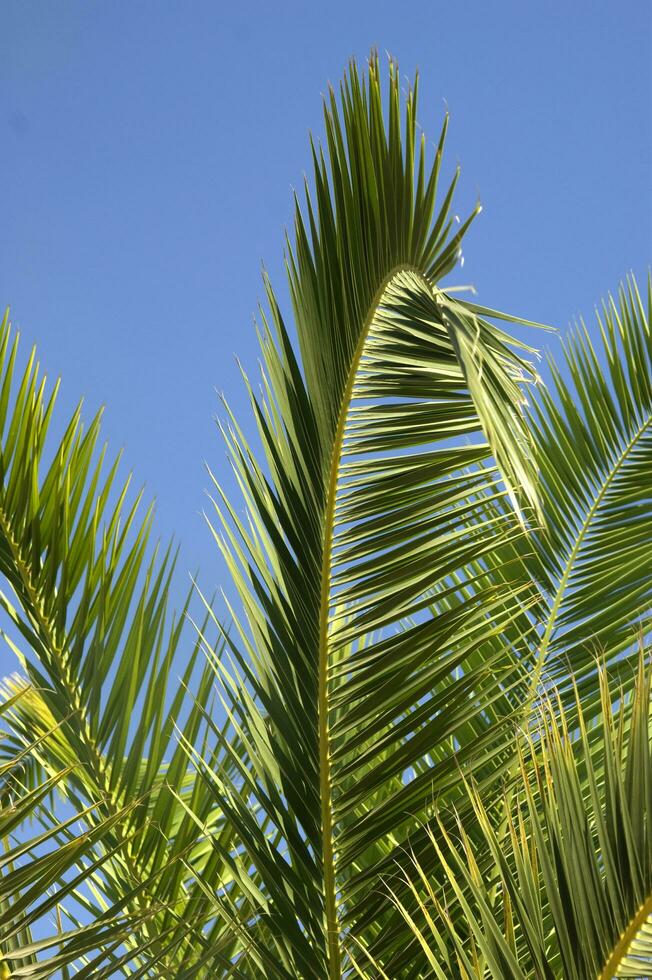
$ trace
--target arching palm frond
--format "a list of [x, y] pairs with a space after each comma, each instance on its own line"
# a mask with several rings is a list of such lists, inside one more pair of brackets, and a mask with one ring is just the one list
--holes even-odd
[[536, 399], [530, 422], [540, 468], [541, 499], [546, 531], [532, 536], [533, 547], [527, 559], [529, 574], [541, 587], [544, 598], [538, 614], [542, 627], [533, 685], [545, 682], [567, 690], [572, 703], [574, 684], [581, 690], [584, 711], [599, 710], [600, 702], [595, 663], [598, 655], [614, 667], [618, 660], [623, 680], [630, 684], [635, 673], [623, 655], [636, 656], [636, 634], [647, 623], [652, 607], [652, 338], [652, 293], [648, 282], [648, 302], [644, 305], [633, 277], [620, 288], [617, 301], [610, 297], [597, 317], [601, 340], [596, 344], [583, 324], [566, 340], [560, 366], [551, 361], [555, 391], [542, 390]]
[[[87, 907], [87, 915], [104, 915], [112, 906], [142, 922], [142, 929], [128, 933], [132, 961], [150, 963], [155, 977], [157, 957], [171, 969], [188, 958], [189, 933], [199, 954], [203, 942], [201, 927], [212, 911], [193, 879], [204, 865], [224, 877], [222, 861], [198, 840], [196, 816], [218, 830], [223, 822], [210, 794], [189, 779], [187, 757], [177, 738], [176, 727], [220, 768], [225, 761], [206, 734], [202, 711], [211, 701], [212, 673], [202, 663], [198, 666], [200, 643], [184, 626], [185, 613], [170, 623], [167, 605], [174, 562], [169, 549], [162, 559], [148, 550], [152, 508], [139, 520], [137, 513], [140, 495], [130, 502], [127, 483], [116, 486], [118, 459], [102, 474], [105, 450], [97, 451], [99, 416], [85, 432], [77, 409], [58, 442], [47, 440], [58, 386], [48, 395], [33, 352], [12, 393], [17, 368], [18, 342], [5, 315], [0, 331], [0, 570], [4, 584], [0, 592], [7, 642], [18, 655], [31, 683], [14, 700], [15, 682], [6, 683], [9, 752], [38, 738], [38, 749], [30, 754], [30, 784], [48, 785], [65, 768], [66, 780], [57, 782], [70, 806], [88, 823], [92, 812], [94, 848], [104, 854], [102, 903]], [[179, 684], [176, 675], [180, 645], [188, 645]], [[178, 797], [194, 810], [191, 817]], [[144, 885], [155, 880], [153, 894]]]
[[[599, 671], [601, 704], [598, 727], [588, 728], [577, 689], [575, 710], [569, 718], [555, 692], [543, 708], [537, 732], [526, 739], [520, 763], [521, 790], [505, 800], [509, 816], [504, 829], [496, 831], [494, 817], [475, 789], [469, 791], [484, 834], [484, 848], [471, 843], [460, 820], [453, 836], [444, 831], [444, 845], [433, 834], [430, 839], [448, 876], [449, 891], [434, 889], [419, 865], [413, 866], [411, 886], [423, 913], [420, 927], [401, 905], [403, 916], [429, 957], [433, 975], [444, 979], [453, 975], [510, 980], [563, 977], [572, 980], [649, 976], [652, 966], [652, 704], [650, 700], [650, 670], [641, 657], [632, 700], [624, 703], [619, 685], [609, 686], [606, 671]], [[447, 932], [453, 939], [454, 953], [450, 954], [441, 939]], [[459, 901], [464, 915], [456, 918], [451, 908]], [[490, 855], [492, 871], [480, 867]], [[578, 720], [579, 729], [568, 728]]]
[[[537, 716], [539, 699], [552, 684], [570, 716], [575, 709], [577, 688], [587, 723], [602, 709], [597, 661], [601, 658], [626, 694], [634, 684], [638, 634], [650, 622], [652, 570], [652, 442], [649, 435], [652, 416], [652, 305], [643, 303], [633, 278], [620, 288], [617, 300], [609, 299], [598, 318], [599, 344], [594, 344], [583, 324], [564, 343], [563, 358], [557, 363], [550, 357], [554, 391], [536, 385], [528, 391], [533, 404], [528, 413], [536, 459], [539, 463], [542, 523], [533, 522], [527, 533], [465, 568], [461, 589], [482, 572], [498, 591], [516, 577], [531, 580], [540, 596], [500, 634], [487, 637], [478, 651], [479, 660], [492, 659], [500, 649], [513, 650], [515, 669], [511, 689], [520, 723], [526, 729]], [[392, 854], [381, 871], [392, 879], [396, 897], [414, 917], [420, 915], [399, 868], [408, 872], [411, 856], [406, 853]], [[437, 826], [415, 827], [410, 839], [410, 849], [433, 881], [440, 875], [429, 838]], [[400, 963], [413, 970], [424, 954], [415, 942], [407, 945]], [[478, 829], [467, 800], [456, 804], [471, 839]], [[512, 748], [506, 774], [517, 788], [522, 775]], [[483, 782], [484, 799], [493, 799], [497, 788], [489, 769], [489, 782]], [[498, 519], [505, 509], [505, 500], [496, 499], [487, 503]], [[436, 599], [434, 614], [439, 615], [451, 605], [447, 595]], [[444, 816], [451, 834], [450, 815]]]
[[[233, 662], [216, 657], [226, 710], [247, 751], [235, 783], [225, 780], [195, 753], [195, 762], [237, 832], [242, 858], [231, 865], [243, 893], [257, 896], [259, 915], [254, 920], [225, 907], [249, 944], [249, 960], [257, 976], [341, 976], [356, 932], [367, 931], [379, 957], [392, 957], [404, 938], [382, 933], [382, 916], [364, 925], [369, 895], [378, 885], [375, 863], [400, 844], [415, 816], [430, 810], [434, 795], [458, 790], [458, 767], [491, 758], [511, 731], [505, 721], [480, 738], [472, 720], [491, 713], [515, 667], [503, 653], [480, 664], [473, 655], [487, 633], [500, 632], [518, 612], [523, 581], [496, 592], [479, 577], [474, 592], [435, 619], [428, 613], [434, 589], [470, 561], [522, 532], [508, 510], [498, 521], [487, 515], [484, 494], [524, 496], [536, 508], [535, 477], [522, 410], [521, 382], [534, 376], [530, 365], [514, 353], [510, 339], [477, 308], [439, 289], [438, 280], [453, 269], [468, 221], [454, 235], [450, 210], [456, 175], [438, 211], [435, 204], [444, 134], [431, 169], [426, 164], [425, 140], [416, 146], [416, 90], [407, 95], [403, 134], [397, 69], [390, 69], [388, 121], [385, 125], [378, 62], [372, 59], [366, 81], [352, 68], [341, 90], [341, 109], [332, 93], [325, 110], [328, 159], [315, 147], [314, 198], [307, 192], [304, 216], [297, 203], [296, 240], [287, 260], [301, 359], [292, 348], [278, 305], [268, 283], [269, 314], [262, 313], [263, 397], [251, 399], [267, 464], [259, 466], [232, 416], [223, 429], [248, 511], [244, 522], [216, 485], [217, 537], [243, 605], [227, 647]], [[486, 464], [469, 478], [469, 465]]]
[[[538, 467], [542, 522], [533, 522], [527, 535], [513, 541], [499, 554], [489, 556], [494, 566], [487, 573], [498, 589], [522, 565], [519, 576], [533, 581], [541, 598], [519, 622], [521, 636], [515, 635], [512, 642], [529, 650], [532, 670], [528, 696], [523, 700], [526, 713], [536, 709], [537, 698], [547, 685], [554, 685], [570, 707], [574, 701], [574, 684], [580, 687], [585, 712], [600, 711], [597, 657], [622, 674], [623, 684], [633, 684], [632, 658], [636, 658], [636, 636], [648, 626], [652, 603], [652, 493], [652, 288], [648, 282], [648, 300], [644, 304], [633, 276], [621, 285], [617, 298], [609, 297], [597, 315], [597, 344], [583, 322], [565, 339], [561, 358], [548, 357], [554, 387], [534, 386], [529, 392], [532, 403], [527, 416]], [[468, 566], [465, 578], [473, 578], [487, 560]], [[497, 499], [490, 503], [498, 520], [505, 503]]]

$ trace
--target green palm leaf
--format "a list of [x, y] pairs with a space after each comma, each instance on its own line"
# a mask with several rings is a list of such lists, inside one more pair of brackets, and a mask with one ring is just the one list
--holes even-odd
[[[571, 679], [582, 690], [584, 709], [588, 710], [587, 698], [599, 706], [595, 669], [595, 655], [621, 661], [623, 678], [630, 682], [634, 673], [621, 657], [626, 650], [635, 651], [634, 639], [639, 623], [644, 623], [652, 606], [652, 515], [649, 489], [652, 479], [652, 292], [645, 308], [633, 278], [620, 289], [617, 303], [611, 296], [598, 317], [601, 343], [594, 344], [584, 324], [565, 342], [562, 366], [551, 363], [555, 391], [541, 390], [530, 419], [541, 475], [541, 496], [546, 532], [533, 538], [534, 547], [528, 562], [530, 574], [540, 585], [545, 599], [539, 613], [543, 627], [534, 682], [543, 679], [560, 687]], [[572, 683], [567, 686], [572, 697]]]
[[[627, 693], [635, 680], [636, 634], [649, 617], [650, 601], [652, 520], [648, 489], [652, 475], [650, 420], [651, 305], [644, 306], [633, 279], [620, 290], [618, 301], [610, 299], [598, 320], [601, 343], [594, 346], [584, 325], [566, 340], [562, 364], [550, 363], [556, 392], [537, 387], [530, 389], [534, 405], [528, 414], [541, 475], [540, 484], [543, 527], [532, 526], [525, 537], [515, 539], [504, 549], [466, 567], [464, 589], [482, 570], [497, 590], [519, 575], [535, 583], [541, 597], [502, 634], [487, 638], [479, 653], [479, 660], [495, 658], [497, 648], [513, 650], [519, 665], [512, 690], [525, 727], [536, 717], [537, 703], [548, 685], [554, 685], [568, 712], [574, 712], [577, 687], [587, 722], [602, 708], [596, 660], [599, 654]], [[432, 824], [411, 834], [410, 848], [433, 880], [440, 874], [429, 840]], [[493, 799], [500, 769], [488, 769], [482, 787], [483, 798]], [[417, 916], [401, 875], [393, 885], [399, 902]], [[383, 875], [395, 875], [397, 865], [407, 871], [409, 855], [393, 855], [383, 868]], [[458, 803], [469, 837], [477, 836], [474, 817], [465, 803]], [[418, 949], [407, 944], [401, 964], [407, 968], [411, 955], [422, 956]], [[515, 757], [508, 768], [516, 788], [521, 776]], [[437, 599], [435, 615], [449, 607], [448, 599]], [[498, 515], [505, 509], [503, 500], [489, 503]], [[524, 664], [530, 677], [522, 683]]]
[[[212, 699], [212, 671], [200, 661], [200, 643], [186, 625], [187, 606], [179, 617], [169, 619], [168, 598], [174, 562], [170, 549], [161, 557], [148, 547], [152, 511], [138, 519], [139, 494], [130, 502], [127, 481], [117, 486], [118, 458], [103, 477], [104, 449], [98, 452], [99, 416], [85, 432], [78, 408], [56, 444], [47, 439], [58, 386], [48, 395], [33, 352], [22, 375], [17, 377], [18, 342], [5, 315], [0, 331], [0, 570], [3, 580], [0, 599], [8, 625], [3, 635], [25, 669], [30, 682], [17, 699], [15, 682], [4, 683], [10, 727], [3, 744], [9, 752], [38, 738], [38, 748], [30, 754], [26, 786], [56, 784], [87, 825], [91, 817], [95, 854], [104, 855], [102, 901], [86, 904], [86, 916], [104, 917], [113, 906], [143, 924], [129, 934], [132, 961], [155, 964], [159, 958], [173, 971], [175, 963], [188, 961], [189, 934], [197, 933], [192, 949], [202, 956], [204, 922], [214, 919], [212, 908], [195, 882], [198, 869], [224, 876], [223, 861], [198, 839], [196, 817], [218, 831], [224, 824], [210, 792], [189, 777], [187, 756], [177, 734], [200, 746], [218, 770], [228, 761], [207, 735], [203, 714]], [[180, 679], [176, 677], [180, 648], [187, 648]], [[168, 937], [164, 956], [156, 936]], [[192, 802], [193, 818], [178, 801]], [[224, 941], [228, 959], [233, 941], [228, 935]], [[156, 916], [142, 914], [146, 908], [157, 908]], [[155, 881], [153, 894], [144, 885]], [[56, 775], [65, 768], [65, 781]]]
[[[370, 891], [378, 885], [373, 865], [403, 840], [414, 814], [427, 812], [435, 792], [456, 791], [458, 766], [480, 752], [472, 718], [491, 715], [515, 660], [503, 652], [465, 672], [486, 633], [500, 633], [522, 609], [516, 600], [523, 581], [497, 593], [477, 577], [475, 590], [438, 618], [428, 613], [434, 590], [476, 557], [491, 553], [522, 531], [508, 509], [495, 521], [485, 501], [507, 493], [536, 507], [535, 476], [522, 409], [521, 382], [535, 376], [530, 364], [515, 354], [510, 339], [479, 309], [441, 290], [436, 283], [454, 267], [465, 225], [452, 235], [451, 201], [457, 175], [437, 212], [435, 202], [444, 133], [431, 169], [426, 166], [425, 141], [416, 146], [416, 90], [407, 95], [403, 135], [396, 67], [390, 69], [388, 126], [384, 123], [378, 62], [373, 59], [363, 83], [353, 66], [341, 90], [341, 109], [332, 93], [325, 109], [328, 159], [315, 147], [314, 200], [307, 192], [304, 217], [297, 204], [295, 247], [289, 251], [288, 269], [301, 357], [297, 360], [269, 283], [269, 316], [262, 311], [263, 398], [251, 397], [267, 467], [259, 466], [232, 416], [224, 424], [224, 434], [247, 507], [245, 522], [216, 485], [216, 536], [231, 571], [244, 612], [233, 614], [237, 632], [226, 642], [234, 663], [214, 657], [228, 715], [245, 748], [235, 783], [222, 778], [195, 752], [195, 763], [234, 826], [245, 857], [231, 866], [243, 892], [258, 897], [260, 916], [239, 923], [250, 942], [250, 961], [268, 976], [339, 976], [348, 969], [349, 939], [363, 919]], [[496, 753], [501, 731], [486, 732], [484, 760]], [[400, 940], [388, 934], [384, 957], [394, 953]], [[440, 756], [437, 768], [421, 765], [429, 753]], [[414, 765], [422, 769], [410, 782], [404, 776]], [[483, 463], [472, 478], [466, 470]]]
[[[152, 918], [152, 909], [128, 917], [120, 908], [108, 909], [83, 925], [76, 924], [64, 929], [61, 924], [70, 919], [66, 911], [68, 901], [74, 901], [81, 879], [87, 891], [104, 892], [105, 864], [113, 858], [102, 845], [114, 823], [127, 819], [127, 812], [117, 813], [111, 821], [102, 816], [101, 807], [89, 805], [84, 812], [58, 818], [48, 803], [56, 788], [65, 784], [76, 764], [26, 785], [25, 774], [41, 770], [34, 762], [48, 739], [60, 737], [57, 725], [34, 740], [18, 744], [13, 752], [5, 751], [0, 768], [0, 838], [2, 842], [0, 861], [0, 976], [34, 978], [53, 976], [52, 971], [83, 959], [87, 953], [103, 949], [99, 962], [112, 959], [108, 948], [128, 942], [131, 932], [138, 924]], [[16, 693], [0, 707], [0, 716], [5, 723], [29, 692], [21, 686]], [[34, 926], [38, 926], [38, 939], [34, 938]]]
[[[625, 706], [619, 685], [609, 690], [606, 672], [600, 672], [601, 711], [597, 727], [587, 728], [579, 697], [571, 720], [579, 719], [579, 729], [571, 730], [561, 701], [555, 696], [544, 707], [536, 734], [527, 738], [520, 764], [521, 790], [504, 801], [510, 815], [505, 828], [496, 830], [493, 814], [474, 789], [469, 793], [484, 833], [484, 850], [471, 842], [460, 821], [455, 837], [444, 831], [444, 845], [432, 834], [430, 839], [449, 878], [449, 896], [433, 887], [417, 863], [411, 884], [421, 907], [425, 929], [400, 905], [404, 918], [428, 953], [436, 976], [492, 977], [500, 980], [542, 977], [575, 979], [649, 976], [652, 965], [652, 765], [650, 672], [641, 659], [632, 701]], [[451, 955], [442, 944], [442, 935], [449, 933], [455, 950]], [[457, 901], [463, 908], [463, 921], [451, 911]], [[486, 869], [485, 856], [490, 855], [494, 867]]]

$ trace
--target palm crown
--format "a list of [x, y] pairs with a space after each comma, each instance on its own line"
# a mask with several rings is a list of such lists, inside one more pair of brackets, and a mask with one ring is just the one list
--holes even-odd
[[259, 320], [262, 367], [260, 395], [249, 386], [261, 453], [255, 454], [227, 406], [222, 428], [242, 500], [235, 506], [215, 478], [208, 521], [232, 578], [226, 625], [197, 585], [177, 618], [168, 610], [174, 556], [148, 547], [151, 517], [117, 480], [117, 461], [105, 471], [97, 418], [86, 432], [76, 412], [56, 446], [46, 439], [57, 390], [48, 395], [33, 355], [15, 386], [16, 345], [5, 317], [0, 348], [0, 551], [6, 636], [25, 670], [3, 682], [1, 945], [4, 976], [159, 977], [595, 977], [648, 975], [652, 944], [652, 767], [645, 627], [651, 599], [652, 348], [650, 315], [632, 279], [602, 308], [596, 345], [582, 324], [569, 336], [550, 391], [540, 385], [527, 349], [497, 325], [515, 320], [439, 285], [455, 267], [473, 214], [458, 226], [451, 211], [455, 184], [438, 188], [446, 121], [432, 161], [416, 124], [417, 83], [402, 100], [397, 69], [390, 65], [386, 104], [376, 57], [362, 79], [353, 64], [339, 91], [324, 102], [325, 150], [313, 144], [314, 181], [297, 207], [287, 263], [297, 341], [293, 343], [269, 281]]

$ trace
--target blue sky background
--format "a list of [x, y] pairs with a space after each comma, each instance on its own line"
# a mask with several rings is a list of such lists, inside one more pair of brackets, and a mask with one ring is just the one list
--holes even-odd
[[158, 500], [157, 529], [164, 538], [175, 532], [183, 542], [182, 567], [200, 569], [208, 588], [225, 580], [224, 568], [199, 514], [205, 502], [203, 460], [224, 476], [224, 453], [211, 418], [219, 408], [214, 388], [224, 391], [238, 415], [246, 414], [246, 401], [234, 355], [255, 375], [257, 351], [251, 317], [261, 294], [260, 267], [263, 260], [283, 298], [283, 228], [291, 219], [291, 191], [309, 166], [308, 131], [321, 132], [321, 92], [340, 77], [351, 54], [363, 61], [373, 45], [396, 56], [406, 78], [421, 70], [420, 124], [434, 141], [447, 103], [451, 113], [447, 166], [463, 165], [458, 210], [463, 213], [480, 197], [485, 210], [466, 240], [462, 280], [477, 285], [479, 301], [564, 327], [578, 312], [590, 317], [594, 304], [632, 268], [642, 280], [652, 253], [652, 5], [646, 0], [539, 2], [316, 3], [124, 2], [4, 0], [0, 9], [0, 88], [1, 166], [0, 305], [9, 304], [27, 343], [37, 342], [42, 363], [51, 376], [63, 375], [62, 403], [68, 409], [84, 394], [89, 412], [106, 403], [105, 432], [115, 450], [124, 445], [127, 464]]

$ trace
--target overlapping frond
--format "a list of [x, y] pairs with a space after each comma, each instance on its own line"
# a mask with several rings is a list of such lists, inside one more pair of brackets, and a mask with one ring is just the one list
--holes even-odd
[[[539, 728], [526, 739], [520, 762], [520, 792], [505, 799], [509, 819], [497, 829], [494, 815], [475, 789], [468, 790], [485, 837], [481, 846], [471, 842], [460, 820], [454, 834], [444, 831], [444, 844], [432, 834], [430, 838], [448, 878], [448, 892], [433, 886], [417, 862], [412, 868], [411, 886], [421, 906], [423, 924], [419, 925], [403, 906], [399, 907], [427, 955], [433, 975], [445, 980], [453, 976], [522, 980], [538, 977], [577, 980], [648, 976], [652, 968], [652, 714], [650, 696], [650, 670], [641, 657], [632, 700], [623, 700], [619, 684], [610, 685], [605, 670], [600, 671], [601, 711], [597, 727], [587, 727], [579, 696], [571, 719], [555, 691], [541, 712]], [[452, 953], [442, 939], [447, 935], [453, 939]], [[461, 904], [461, 916], [454, 915], [455, 904]], [[489, 871], [484, 864], [488, 855], [492, 863]]]
[[[601, 708], [597, 656], [602, 658], [627, 694], [635, 679], [636, 635], [647, 626], [650, 610], [650, 541], [652, 537], [652, 459], [649, 442], [651, 361], [650, 303], [645, 307], [632, 279], [620, 291], [617, 301], [610, 299], [598, 320], [601, 342], [594, 344], [584, 325], [565, 341], [563, 362], [550, 362], [555, 388], [531, 387], [532, 408], [527, 414], [540, 467], [542, 524], [533, 520], [526, 536], [512, 539], [500, 551], [471, 562], [459, 584], [465, 590], [480, 572], [498, 590], [515, 577], [531, 580], [540, 597], [499, 636], [487, 637], [477, 654], [480, 661], [493, 659], [497, 646], [516, 652], [512, 696], [523, 727], [531, 724], [546, 686], [554, 685], [568, 712], [575, 710], [575, 689], [580, 690], [584, 715], [590, 721]], [[409, 845], [433, 880], [437, 874], [435, 855], [429, 843], [430, 827], [415, 829]], [[398, 899], [417, 916], [401, 874], [394, 883]], [[478, 834], [473, 814], [460, 802], [467, 832], [472, 839]], [[417, 946], [406, 945], [402, 965], [423, 958]], [[505, 774], [516, 787], [521, 775], [515, 758]], [[499, 516], [505, 509], [505, 501], [498, 498], [487, 504]], [[484, 799], [494, 799], [496, 783], [483, 783]], [[393, 857], [395, 865], [406, 871], [408, 855]], [[436, 616], [449, 607], [447, 600], [437, 599]], [[395, 869], [387, 862], [382, 872], [393, 877]], [[523, 667], [530, 677], [523, 684]]]
[[586, 711], [590, 700], [599, 708], [598, 686], [595, 671], [595, 656], [623, 662], [623, 678], [630, 680], [634, 673], [622, 658], [635, 650], [635, 635], [641, 627], [645, 628], [652, 608], [652, 356], [652, 296], [648, 282], [648, 301], [644, 305], [633, 277], [621, 287], [617, 300], [610, 297], [597, 317], [601, 340], [595, 344], [583, 323], [565, 342], [561, 364], [550, 363], [555, 388], [538, 392], [530, 418], [541, 478], [541, 503], [546, 530], [533, 535], [527, 563], [530, 576], [538, 583], [544, 597], [538, 615], [542, 631], [537, 655], [538, 667], [533, 680], [567, 688], [572, 700], [572, 681], [580, 686]]
[[[73, 922], [67, 912], [68, 901], [74, 904], [80, 881], [84, 881], [87, 894], [103, 894], [106, 863], [114, 856], [98, 845], [111, 829], [98, 806], [88, 805], [83, 812], [57, 816], [49, 804], [52, 794], [68, 780], [76, 762], [45, 776], [37, 759], [45, 741], [59, 737], [58, 725], [53, 726], [30, 741], [18, 739], [12, 751], [3, 738], [3, 757], [0, 763], [0, 839], [3, 845], [0, 860], [0, 967], [1, 975], [31, 978], [35, 980], [52, 976], [54, 971], [73, 962], [80, 962], [92, 951], [100, 964], [113, 961], [109, 949], [124, 943], [141, 920], [151, 918], [153, 909], [128, 917], [121, 908], [109, 910], [82, 925]], [[10, 715], [28, 695], [28, 689], [21, 685], [0, 707], [0, 723], [6, 725]], [[127, 815], [123, 812], [115, 814], [113, 822], [125, 819]], [[106, 950], [100, 957], [96, 952], [99, 948]]]
[[[199, 659], [200, 643], [185, 625], [185, 611], [170, 622], [168, 598], [174, 562], [170, 550], [162, 558], [148, 548], [152, 510], [138, 518], [139, 495], [131, 500], [127, 482], [117, 486], [118, 458], [103, 472], [105, 449], [98, 450], [99, 416], [85, 432], [78, 409], [57, 440], [48, 437], [58, 386], [48, 393], [33, 352], [23, 373], [17, 370], [18, 342], [5, 315], [0, 332], [0, 572], [4, 583], [0, 590], [5, 639], [18, 656], [30, 682], [6, 713], [13, 747], [39, 739], [25, 779], [46, 785], [64, 768], [67, 779], [59, 784], [69, 805], [87, 821], [94, 812], [94, 841], [106, 856], [103, 903], [87, 909], [87, 915], [103, 915], [113, 905], [143, 921], [143, 930], [130, 933], [133, 961], [139, 962], [134, 950], [142, 942], [142, 964], [162, 960], [170, 970], [179, 958], [187, 958], [188, 929], [198, 932], [193, 948], [202, 946], [201, 917], [214, 919], [211, 908], [194, 882], [197, 869], [205, 866], [222, 874], [221, 860], [198, 840], [196, 820], [177, 801], [180, 794], [199, 818], [219, 829], [221, 817], [210, 794], [189, 778], [187, 756], [177, 737], [177, 727], [190, 742], [204, 745], [205, 755], [221, 768], [214, 740], [207, 739], [202, 711], [211, 701], [212, 674]], [[188, 653], [181, 666], [175, 657], [183, 645]], [[158, 915], [142, 918], [142, 909], [156, 907]], [[155, 894], [149, 894], [143, 886], [155, 878]], [[16, 682], [10, 682], [3, 693], [11, 699]], [[162, 955], [161, 935], [169, 938]]]
[[[342, 86], [340, 106], [332, 92], [324, 108], [328, 157], [314, 147], [314, 196], [307, 192], [304, 212], [297, 203], [296, 240], [289, 252], [288, 268], [300, 354], [296, 357], [269, 283], [269, 313], [262, 312], [263, 397], [251, 397], [266, 464], [258, 464], [235, 420], [229, 415], [223, 430], [247, 508], [245, 521], [216, 486], [216, 534], [242, 603], [226, 646], [233, 660], [215, 659], [227, 713], [246, 750], [236, 782], [226, 781], [195, 755], [196, 764], [235, 827], [244, 857], [232, 868], [243, 892], [257, 895], [260, 915], [242, 922], [252, 966], [268, 976], [338, 976], [347, 965], [348, 947], [377, 879], [373, 865], [402, 841], [415, 814], [427, 812], [435, 795], [458, 787], [457, 769], [482, 753], [473, 719], [492, 715], [497, 700], [505, 702], [498, 725], [486, 740], [485, 762], [507, 731], [511, 707], [505, 688], [515, 675], [513, 658], [498, 649], [495, 658], [466, 670], [486, 634], [504, 630], [527, 601], [525, 580], [495, 591], [480, 577], [462, 600], [452, 588], [448, 615], [431, 616], [432, 593], [474, 558], [491, 552], [522, 530], [509, 508], [495, 521], [485, 501], [507, 493], [536, 507], [535, 477], [523, 414], [521, 384], [535, 373], [485, 311], [439, 289], [439, 280], [454, 267], [467, 221], [456, 231], [450, 207], [457, 174], [437, 210], [435, 204], [444, 133], [432, 165], [427, 165], [425, 138], [416, 146], [416, 89], [406, 97], [403, 135], [398, 70], [391, 65], [386, 121], [378, 62], [372, 58], [366, 80], [360, 80], [354, 65]], [[401, 943], [389, 934], [382, 955], [391, 955]], [[370, 929], [382, 946], [378, 919]]]

